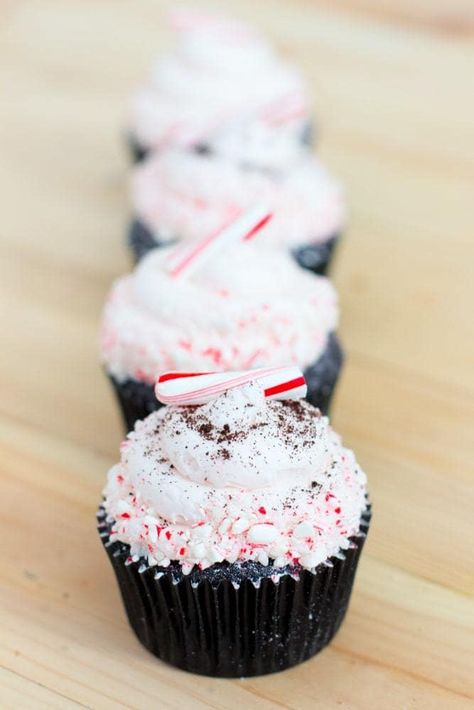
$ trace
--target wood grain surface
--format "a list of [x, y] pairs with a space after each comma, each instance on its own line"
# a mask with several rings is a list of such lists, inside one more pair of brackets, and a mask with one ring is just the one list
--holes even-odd
[[155, 54], [170, 42], [163, 16], [171, 3], [148, 0], [3, 0], [0, 6], [0, 190], [2, 201], [0, 253], [2, 326], [0, 422], [2, 490], [0, 592], [0, 707], [5, 708], [259, 708], [359, 708], [363, 710], [472, 708], [474, 692], [474, 494], [472, 425], [474, 420], [473, 241], [474, 107], [468, 84], [473, 74], [473, 19], [469, 0], [264, 0], [228, 0], [226, 9], [260, 25], [309, 75], [320, 128], [319, 151], [346, 183], [351, 212], [350, 226], [333, 271], [344, 311], [341, 334], [349, 355], [334, 407], [334, 423], [369, 474], [375, 513], [347, 620], [330, 647], [308, 663], [276, 676], [234, 681], [195, 677], [162, 665], [139, 646], [126, 623], [113, 575], [95, 532], [94, 516], [106, 470], [116, 460], [121, 433], [115, 402], [97, 362], [97, 328], [102, 302], [113, 278], [130, 267], [123, 239], [127, 220], [127, 161], [120, 140], [128, 93], [141, 79]]

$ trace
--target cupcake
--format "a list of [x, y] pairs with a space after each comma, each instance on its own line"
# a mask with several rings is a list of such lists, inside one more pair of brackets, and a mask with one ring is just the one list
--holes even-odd
[[121, 446], [121, 461], [110, 470], [98, 519], [98, 530], [114, 570], [130, 625], [143, 645], [163, 661], [190, 672], [212, 676], [233, 677], [252, 676], [280, 671], [305, 661], [329, 644], [345, 616], [357, 566], [370, 521], [365, 475], [320, 412], [305, 401], [267, 399], [257, 373], [246, 373], [246, 377], [216, 388], [212, 400], [196, 405], [196, 392], [202, 385], [188, 382], [189, 403], [163, 407], [138, 423]]
[[295, 364], [304, 369], [308, 384], [308, 401], [327, 412], [342, 364], [342, 351], [335, 333], [338, 321], [337, 294], [329, 280], [302, 269], [283, 252], [263, 249], [258, 244], [267, 237], [262, 233], [254, 241], [229, 243], [225, 249], [214, 253], [190, 273], [178, 276], [170, 269], [170, 262], [177, 250], [171, 246], [152, 250], [139, 263], [132, 273], [116, 280], [104, 309], [101, 342], [102, 361], [119, 400], [128, 429], [159, 406], [152, 389], [157, 373], [163, 370], [187, 370], [193, 372], [245, 370], [251, 367], [272, 367], [284, 362]]
[[178, 151], [171, 151], [152, 156], [135, 169], [132, 178], [132, 205], [133, 217], [129, 233], [129, 243], [135, 259], [139, 259], [152, 248], [170, 241], [189, 241], [216, 230], [230, 209], [247, 209], [256, 201], [265, 202], [273, 212], [273, 219], [266, 230], [262, 245], [271, 249], [280, 248], [291, 252], [301, 266], [321, 274], [325, 274], [344, 225], [345, 215], [341, 186], [327, 171], [319, 160], [309, 154], [279, 171], [269, 172], [248, 168], [215, 155], [200, 155]]
[[252, 28], [240, 22], [202, 15], [180, 14], [174, 16], [177, 41], [175, 49], [157, 63], [148, 81], [133, 97], [128, 129], [134, 159], [141, 160], [149, 151], [178, 146], [201, 152], [218, 151], [241, 160], [242, 155], [267, 167], [284, 162], [305, 149], [310, 139], [310, 117], [306, 87], [299, 73], [293, 66], [276, 56], [271, 46]]

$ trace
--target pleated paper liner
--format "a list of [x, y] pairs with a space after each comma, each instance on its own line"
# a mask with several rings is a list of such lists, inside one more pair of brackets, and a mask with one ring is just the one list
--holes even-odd
[[193, 570], [190, 575], [183, 575], [179, 563], [172, 563], [168, 568], [150, 567], [144, 561], [130, 562], [128, 545], [109, 540], [110, 527], [101, 507], [98, 514], [99, 533], [116, 575], [129, 621], [139, 640], [149, 651], [162, 660], [189, 672], [216, 677], [239, 677], [260, 675], [281, 671], [307, 660], [326, 646], [337, 631], [346, 613], [358, 562], [369, 526], [371, 514], [369, 506], [362, 517], [358, 535], [351, 539], [351, 548], [317, 567], [314, 573], [297, 567], [280, 569], [255, 563], [216, 564], [203, 571]]
[[322, 242], [309, 244], [293, 249], [292, 253], [298, 264], [302, 267], [311, 271], [315, 274], [325, 276], [329, 271], [336, 252], [336, 248], [342, 238], [341, 232], [336, 232]]
[[[323, 242], [304, 245], [292, 250], [291, 253], [301, 267], [309, 270], [318, 275], [325, 275], [328, 271], [335, 252], [336, 247], [342, 236], [338, 233], [329, 236]], [[163, 240], [140, 220], [136, 218], [130, 224], [128, 236], [128, 244], [133, 255], [136, 264], [139, 261], [152, 249], [161, 247], [172, 242]]]
[[[324, 414], [328, 413], [335, 388], [344, 359], [342, 348], [336, 335], [331, 333], [324, 351], [315, 363], [307, 368], [304, 373], [308, 389], [306, 400], [320, 409]], [[152, 412], [163, 406], [156, 398], [153, 385], [131, 379], [120, 382], [112, 376], [108, 375], [112, 385], [122, 413], [126, 432], [131, 431], [136, 421], [144, 418]]]

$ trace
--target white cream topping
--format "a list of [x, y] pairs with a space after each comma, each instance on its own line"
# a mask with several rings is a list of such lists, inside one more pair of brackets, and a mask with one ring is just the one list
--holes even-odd
[[218, 228], [230, 210], [235, 208], [246, 209], [257, 201], [265, 203], [273, 212], [273, 219], [259, 238], [262, 246], [293, 248], [324, 241], [340, 231], [346, 218], [341, 186], [326, 170], [318, 159], [308, 156], [288, 165], [285, 171], [269, 173], [241, 167], [229, 160], [215, 156], [203, 156], [176, 151], [170, 151], [153, 156], [135, 169], [132, 179], [132, 205], [135, 215], [162, 239], [195, 239]]
[[133, 273], [118, 280], [113, 287], [104, 312], [102, 331], [102, 358], [110, 374], [120, 381], [131, 378], [152, 383], [160, 371], [177, 369], [199, 371], [245, 370], [250, 368], [279, 366], [283, 363], [294, 364], [303, 369], [317, 360], [326, 346], [328, 335], [335, 330], [338, 319], [337, 295], [329, 280], [301, 269], [283, 252], [260, 249], [256, 242], [231, 244], [223, 251], [213, 256], [188, 277], [173, 278], [167, 271], [166, 265], [172, 246], [153, 250], [141, 261]]
[[[216, 137], [216, 149], [233, 152], [237, 141], [240, 145], [240, 155], [248, 148], [249, 156], [266, 164], [281, 160], [282, 153], [289, 155], [300, 150], [300, 135], [309, 118], [307, 105], [298, 119], [268, 128], [260, 135], [263, 124], [259, 117], [263, 109], [277, 99], [296, 94], [301, 95], [306, 103], [306, 87], [296, 69], [276, 56], [270, 45], [254, 32], [238, 32], [234, 38], [231, 33], [208, 31], [199, 27], [196, 32], [187, 32], [179, 36], [176, 48], [156, 64], [149, 81], [134, 97], [130, 120], [130, 130], [142, 146], [160, 148], [172, 145], [188, 145], [197, 141], [211, 144]], [[255, 135], [249, 127], [254, 124], [260, 127]], [[249, 136], [253, 136], [251, 145], [246, 143]], [[269, 153], [264, 146], [272, 148]]]
[[258, 385], [251, 383], [240, 389], [232, 390], [201, 407], [165, 407], [138, 424], [122, 445], [121, 462], [110, 470], [105, 491], [105, 509], [113, 525], [112, 540], [119, 540], [130, 545], [132, 559], [146, 558], [149, 564], [167, 566], [171, 560], [180, 560], [186, 574], [195, 564], [203, 568], [220, 561], [253, 560], [266, 565], [271, 558], [277, 567], [295, 563], [311, 570], [351, 544], [349, 538], [358, 532], [361, 515], [366, 507], [366, 477], [357, 464], [352, 452], [342, 447], [339, 437], [330, 428], [326, 417], [306, 402], [266, 401]]

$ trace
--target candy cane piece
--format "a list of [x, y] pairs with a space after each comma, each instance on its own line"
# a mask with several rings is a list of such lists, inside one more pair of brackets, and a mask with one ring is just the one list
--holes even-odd
[[256, 40], [257, 36], [256, 30], [249, 26], [238, 20], [221, 16], [208, 14], [183, 8], [174, 10], [170, 14], [170, 26], [176, 32], [188, 33], [199, 32], [210, 32], [228, 39]]
[[294, 92], [280, 97], [266, 105], [259, 113], [259, 118], [264, 122], [271, 125], [280, 125], [290, 122], [295, 119], [304, 116], [307, 110], [307, 102], [304, 96], [301, 92]]
[[250, 240], [271, 220], [272, 215], [266, 206], [258, 205], [244, 212], [235, 210], [231, 213], [231, 217], [227, 220], [224, 226], [202, 239], [189, 245], [181, 245], [172, 253], [168, 263], [169, 272], [171, 276], [176, 277], [184, 275], [189, 276], [193, 270], [217, 251], [232, 242]]
[[266, 398], [283, 400], [304, 398], [308, 390], [304, 376], [299, 368], [295, 366], [285, 367], [261, 368], [245, 371], [214, 373], [193, 373], [171, 372], [164, 373], [159, 376], [155, 388], [155, 393], [158, 400], [165, 404], [184, 405], [196, 405], [208, 402], [226, 391], [242, 386], [253, 381], [257, 382], [262, 388]]

